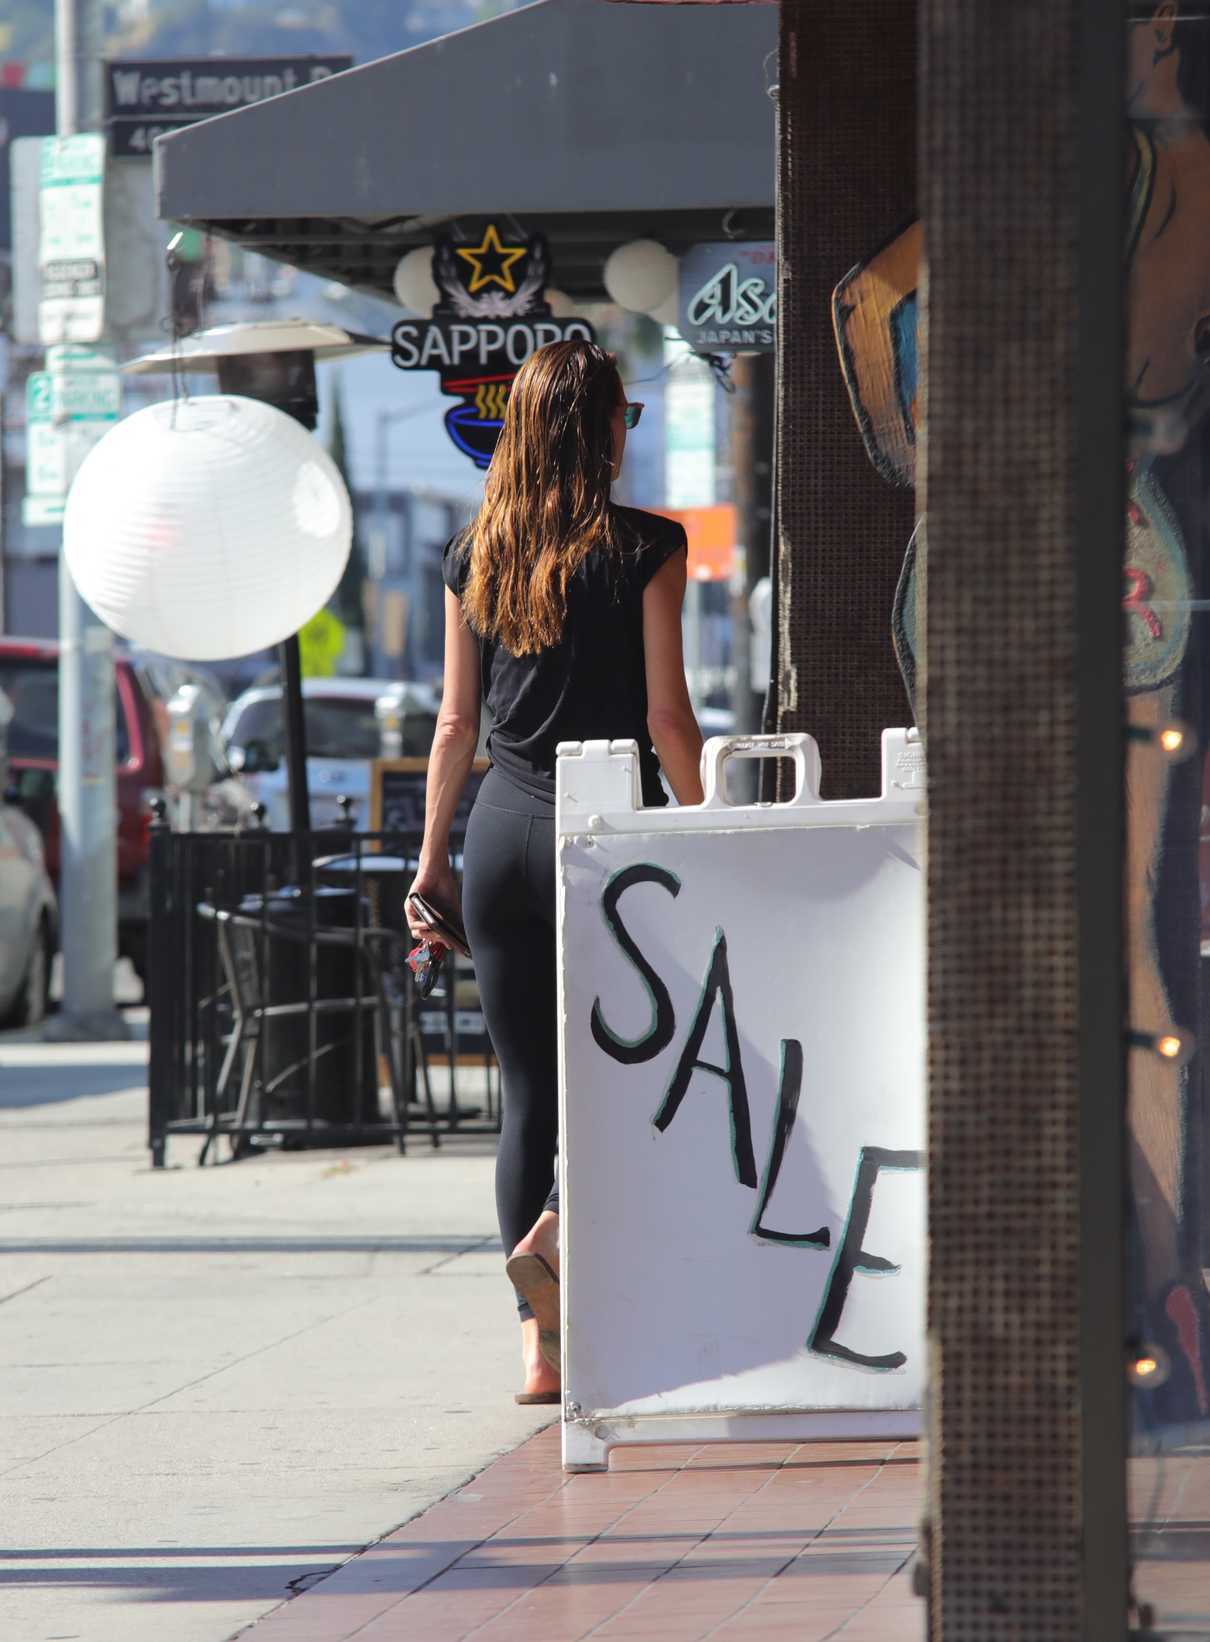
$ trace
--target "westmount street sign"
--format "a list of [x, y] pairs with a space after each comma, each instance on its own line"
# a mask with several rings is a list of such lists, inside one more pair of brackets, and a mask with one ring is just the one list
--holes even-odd
[[331, 77], [353, 66], [351, 55], [325, 55], [250, 59], [218, 57], [178, 59], [115, 59], [105, 63], [106, 123], [111, 135], [111, 152], [120, 158], [149, 156], [154, 139], [217, 114], [231, 112]]

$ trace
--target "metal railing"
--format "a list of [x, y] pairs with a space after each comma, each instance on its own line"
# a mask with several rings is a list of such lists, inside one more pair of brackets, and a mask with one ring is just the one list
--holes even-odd
[[448, 957], [436, 990], [419, 1000], [405, 958], [411, 945], [402, 910], [420, 848], [419, 833], [360, 833], [339, 829], [294, 835], [258, 829], [229, 833], [175, 832], [159, 813], [151, 835], [148, 999], [150, 1008], [149, 1143], [154, 1167], [164, 1166], [169, 1135], [203, 1136], [199, 1163], [218, 1156], [222, 1141], [233, 1160], [260, 1146], [340, 1145], [392, 1141], [404, 1152], [409, 1135], [424, 1135], [437, 1147], [444, 1135], [499, 1132], [499, 1080], [470, 963]]

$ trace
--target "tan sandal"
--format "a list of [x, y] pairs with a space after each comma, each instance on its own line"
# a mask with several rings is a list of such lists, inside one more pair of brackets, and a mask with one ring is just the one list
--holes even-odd
[[506, 1264], [506, 1273], [515, 1288], [530, 1306], [539, 1325], [539, 1343], [543, 1358], [554, 1369], [561, 1371], [560, 1303], [558, 1275], [541, 1255], [534, 1253], [513, 1254]]

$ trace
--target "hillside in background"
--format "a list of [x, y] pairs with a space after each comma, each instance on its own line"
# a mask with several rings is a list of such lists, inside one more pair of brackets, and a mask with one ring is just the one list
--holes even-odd
[[[312, 52], [349, 53], [360, 63], [403, 49], [514, 8], [514, 0], [106, 0], [102, 6], [103, 50], [107, 56], [195, 56], [215, 53], [236, 56], [293, 55]], [[53, 59], [53, 8], [49, 0], [5, 0], [0, 28], [0, 60], [42, 65]]]

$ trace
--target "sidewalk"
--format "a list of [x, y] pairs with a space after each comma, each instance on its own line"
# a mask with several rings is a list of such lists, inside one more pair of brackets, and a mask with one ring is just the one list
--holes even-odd
[[491, 1466], [468, 1486], [254, 1628], [249, 1642], [557, 1642], [630, 1638], [666, 1642], [922, 1642], [926, 1614], [910, 1583], [922, 1484], [916, 1444], [682, 1445], [616, 1450], [609, 1474], [562, 1476], [556, 1428]]
[[0, 1451], [6, 1550], [0, 1552], [0, 1636], [7, 1642], [221, 1642], [446, 1494], [550, 1420], [550, 1409], [518, 1409], [510, 1399], [520, 1380], [515, 1317], [495, 1238], [491, 1142], [466, 1140], [400, 1157], [388, 1148], [271, 1156], [199, 1171], [196, 1138], [171, 1145], [168, 1170], [151, 1171], [145, 1144], [145, 1043], [51, 1047], [0, 1036]]
[[[608, 1474], [563, 1476], [551, 1410], [516, 1408], [515, 1319], [494, 1233], [491, 1142], [466, 1140], [400, 1157], [388, 1148], [263, 1156], [231, 1167], [196, 1169], [197, 1139], [172, 1143], [169, 1170], [151, 1171], [145, 1146], [145, 1044], [50, 1047], [0, 1036], [0, 1463], [8, 1549], [0, 1553], [0, 1639], [12, 1642], [352, 1642], [573, 1642], [660, 1636], [670, 1642], [921, 1642], [925, 1615], [910, 1583], [923, 1486], [916, 1444], [686, 1445], [615, 1450]], [[1132, 1464], [1139, 1598], [1154, 1605], [1165, 1638], [1210, 1642], [1210, 1449]]]
[[[924, 1484], [920, 1445], [914, 1443], [692, 1444], [614, 1450], [608, 1474], [564, 1476], [560, 1470], [558, 1429], [552, 1427], [255, 1627], [247, 1642], [618, 1642], [924, 1642], [927, 1615], [912, 1586]], [[1210, 1642], [1210, 1447], [1130, 1462], [1135, 1596], [1154, 1611], [1150, 1636], [1170, 1642]]]

